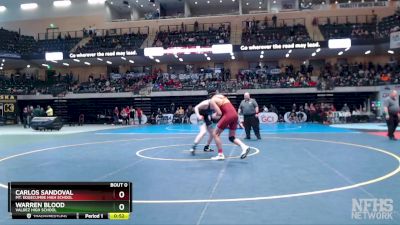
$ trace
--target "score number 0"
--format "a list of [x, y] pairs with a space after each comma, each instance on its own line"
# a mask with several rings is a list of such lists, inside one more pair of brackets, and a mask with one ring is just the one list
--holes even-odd
[[[118, 196], [121, 200], [122, 199], [125, 197], [125, 192], [124, 191], [120, 191], [118, 194]], [[118, 207], [120, 211], [124, 211], [125, 207], [125, 205], [123, 204], [119, 204], [119, 207]]]

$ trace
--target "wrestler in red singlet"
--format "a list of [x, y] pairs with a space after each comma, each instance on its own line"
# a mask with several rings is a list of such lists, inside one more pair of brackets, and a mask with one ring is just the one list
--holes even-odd
[[241, 147], [242, 151], [241, 158], [245, 159], [250, 150], [250, 147], [246, 145], [239, 139], [235, 137], [238, 123], [238, 115], [236, 110], [232, 104], [227, 97], [221, 94], [217, 94], [215, 90], [210, 90], [208, 95], [212, 96], [210, 103], [211, 107], [215, 112], [213, 117], [222, 116], [217, 125], [217, 129], [214, 130], [214, 137], [218, 150], [218, 155], [212, 159], [219, 160], [224, 160], [225, 158], [222, 148], [222, 143], [220, 138], [220, 134], [222, 133], [224, 129], [229, 128], [229, 140], [233, 143]]

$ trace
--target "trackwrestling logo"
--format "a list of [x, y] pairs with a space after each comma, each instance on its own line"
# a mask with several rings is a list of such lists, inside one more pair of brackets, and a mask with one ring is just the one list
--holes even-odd
[[393, 200], [391, 199], [384, 199], [373, 198], [369, 199], [352, 199], [352, 219], [359, 220], [393, 220]]

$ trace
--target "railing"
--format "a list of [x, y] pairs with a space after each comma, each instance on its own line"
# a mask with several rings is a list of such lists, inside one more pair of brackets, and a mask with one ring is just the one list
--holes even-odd
[[[301, 18], [283, 19], [278, 19], [276, 20], [276, 24], [274, 24], [274, 20], [273, 22], [272, 17], [268, 17], [267, 20], [257, 20], [255, 21], [259, 21], [258, 25], [265, 25], [268, 27], [283, 27], [284, 25], [288, 26], [301, 25], [305, 26], [305, 18]], [[253, 20], [245, 20], [247, 21], [242, 21], [242, 28], [246, 28], [249, 24], [253, 23]]]
[[323, 17], [319, 17], [318, 20], [318, 24], [320, 25], [337, 23], [336, 24], [356, 23], [376, 23], [376, 16], [372, 15], [357, 15], [353, 16], [341, 16]]
[[[49, 40], [56, 39], [60, 37], [64, 39], [68, 34], [71, 38], [82, 38], [89, 35], [90, 29], [86, 29], [85, 33], [84, 30], [74, 31], [53, 31], [45, 33], [39, 33], [38, 36], [38, 40]], [[143, 27], [137, 27], [123, 28], [101, 29], [93, 29], [92, 32], [95, 32], [97, 36], [105, 36], [106, 34], [111, 35], [121, 35], [130, 33], [134, 33], [136, 34], [140, 32], [142, 34], [149, 34], [149, 28], [150, 27], [147, 26]]]
[[79, 31], [54, 31], [43, 33], [38, 33], [37, 38], [39, 40], [51, 40], [56, 39], [60, 37], [64, 39], [66, 36], [67, 35], [71, 37], [72, 38], [82, 38], [83, 36], [83, 31], [81, 30]]
[[[185, 32], [194, 32], [195, 30], [195, 24], [183, 24], [183, 28], [182, 25], [182, 24], [178, 25], [163, 25], [159, 27], [159, 31], [170, 32], [181, 31], [182, 29], [182, 27]], [[226, 28], [230, 27], [231, 23], [229, 22], [223, 22], [221, 23], [200, 23], [199, 22], [197, 31], [208, 31], [210, 27], [211, 28], [216, 28], [216, 29], [222, 26], [223, 26]]]

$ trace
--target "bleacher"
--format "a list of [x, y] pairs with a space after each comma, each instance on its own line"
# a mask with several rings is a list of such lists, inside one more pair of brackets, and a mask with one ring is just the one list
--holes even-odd
[[61, 39], [56, 38], [58, 39], [40, 40], [38, 42], [38, 51], [39, 53], [55, 51], [68, 52], [82, 39], [80, 38], [75, 38], [67, 39], [59, 38]]
[[148, 35], [139, 33], [129, 33], [131, 34], [114, 35], [110, 35], [106, 34], [105, 36], [93, 36], [91, 40], [86, 44], [84, 46], [80, 46], [77, 50], [79, 52], [104, 51], [110, 51], [118, 49], [135, 49], [140, 48], [144, 41]]
[[178, 26], [179, 25], [171, 26], [161, 26], [160, 30], [157, 34], [153, 44], [153, 46], [158, 47], [162, 47], [166, 48], [171, 47], [204, 46], [210, 46], [214, 44], [219, 44], [230, 43], [230, 23], [214, 24], [200, 24], [197, 23], [193, 24], [189, 24]]
[[18, 32], [6, 30], [7, 29], [0, 28], [0, 52], [7, 53], [12, 53], [16, 54], [27, 55], [31, 54], [36, 45], [36, 43], [33, 37], [31, 36], [20, 35]]
[[263, 22], [255, 20], [251, 21], [244, 21], [243, 24], [242, 40], [242, 44], [248, 45], [259, 44], [280, 44], [298, 42], [304, 42], [311, 41], [311, 39], [304, 24], [304, 19], [294, 19], [292, 20], [277, 20], [275, 23], [270, 21], [265, 21]]
[[376, 18], [372, 15], [360, 15], [358, 16], [348, 16], [320, 18], [318, 20], [319, 24], [319, 28], [325, 40], [333, 38], [350, 38], [354, 40], [370, 40], [375, 38], [377, 29]]
[[382, 18], [382, 20], [378, 23], [380, 37], [384, 38], [388, 38], [390, 34], [391, 30], [400, 30], [400, 11], [399, 9], [396, 13], [390, 16]]

